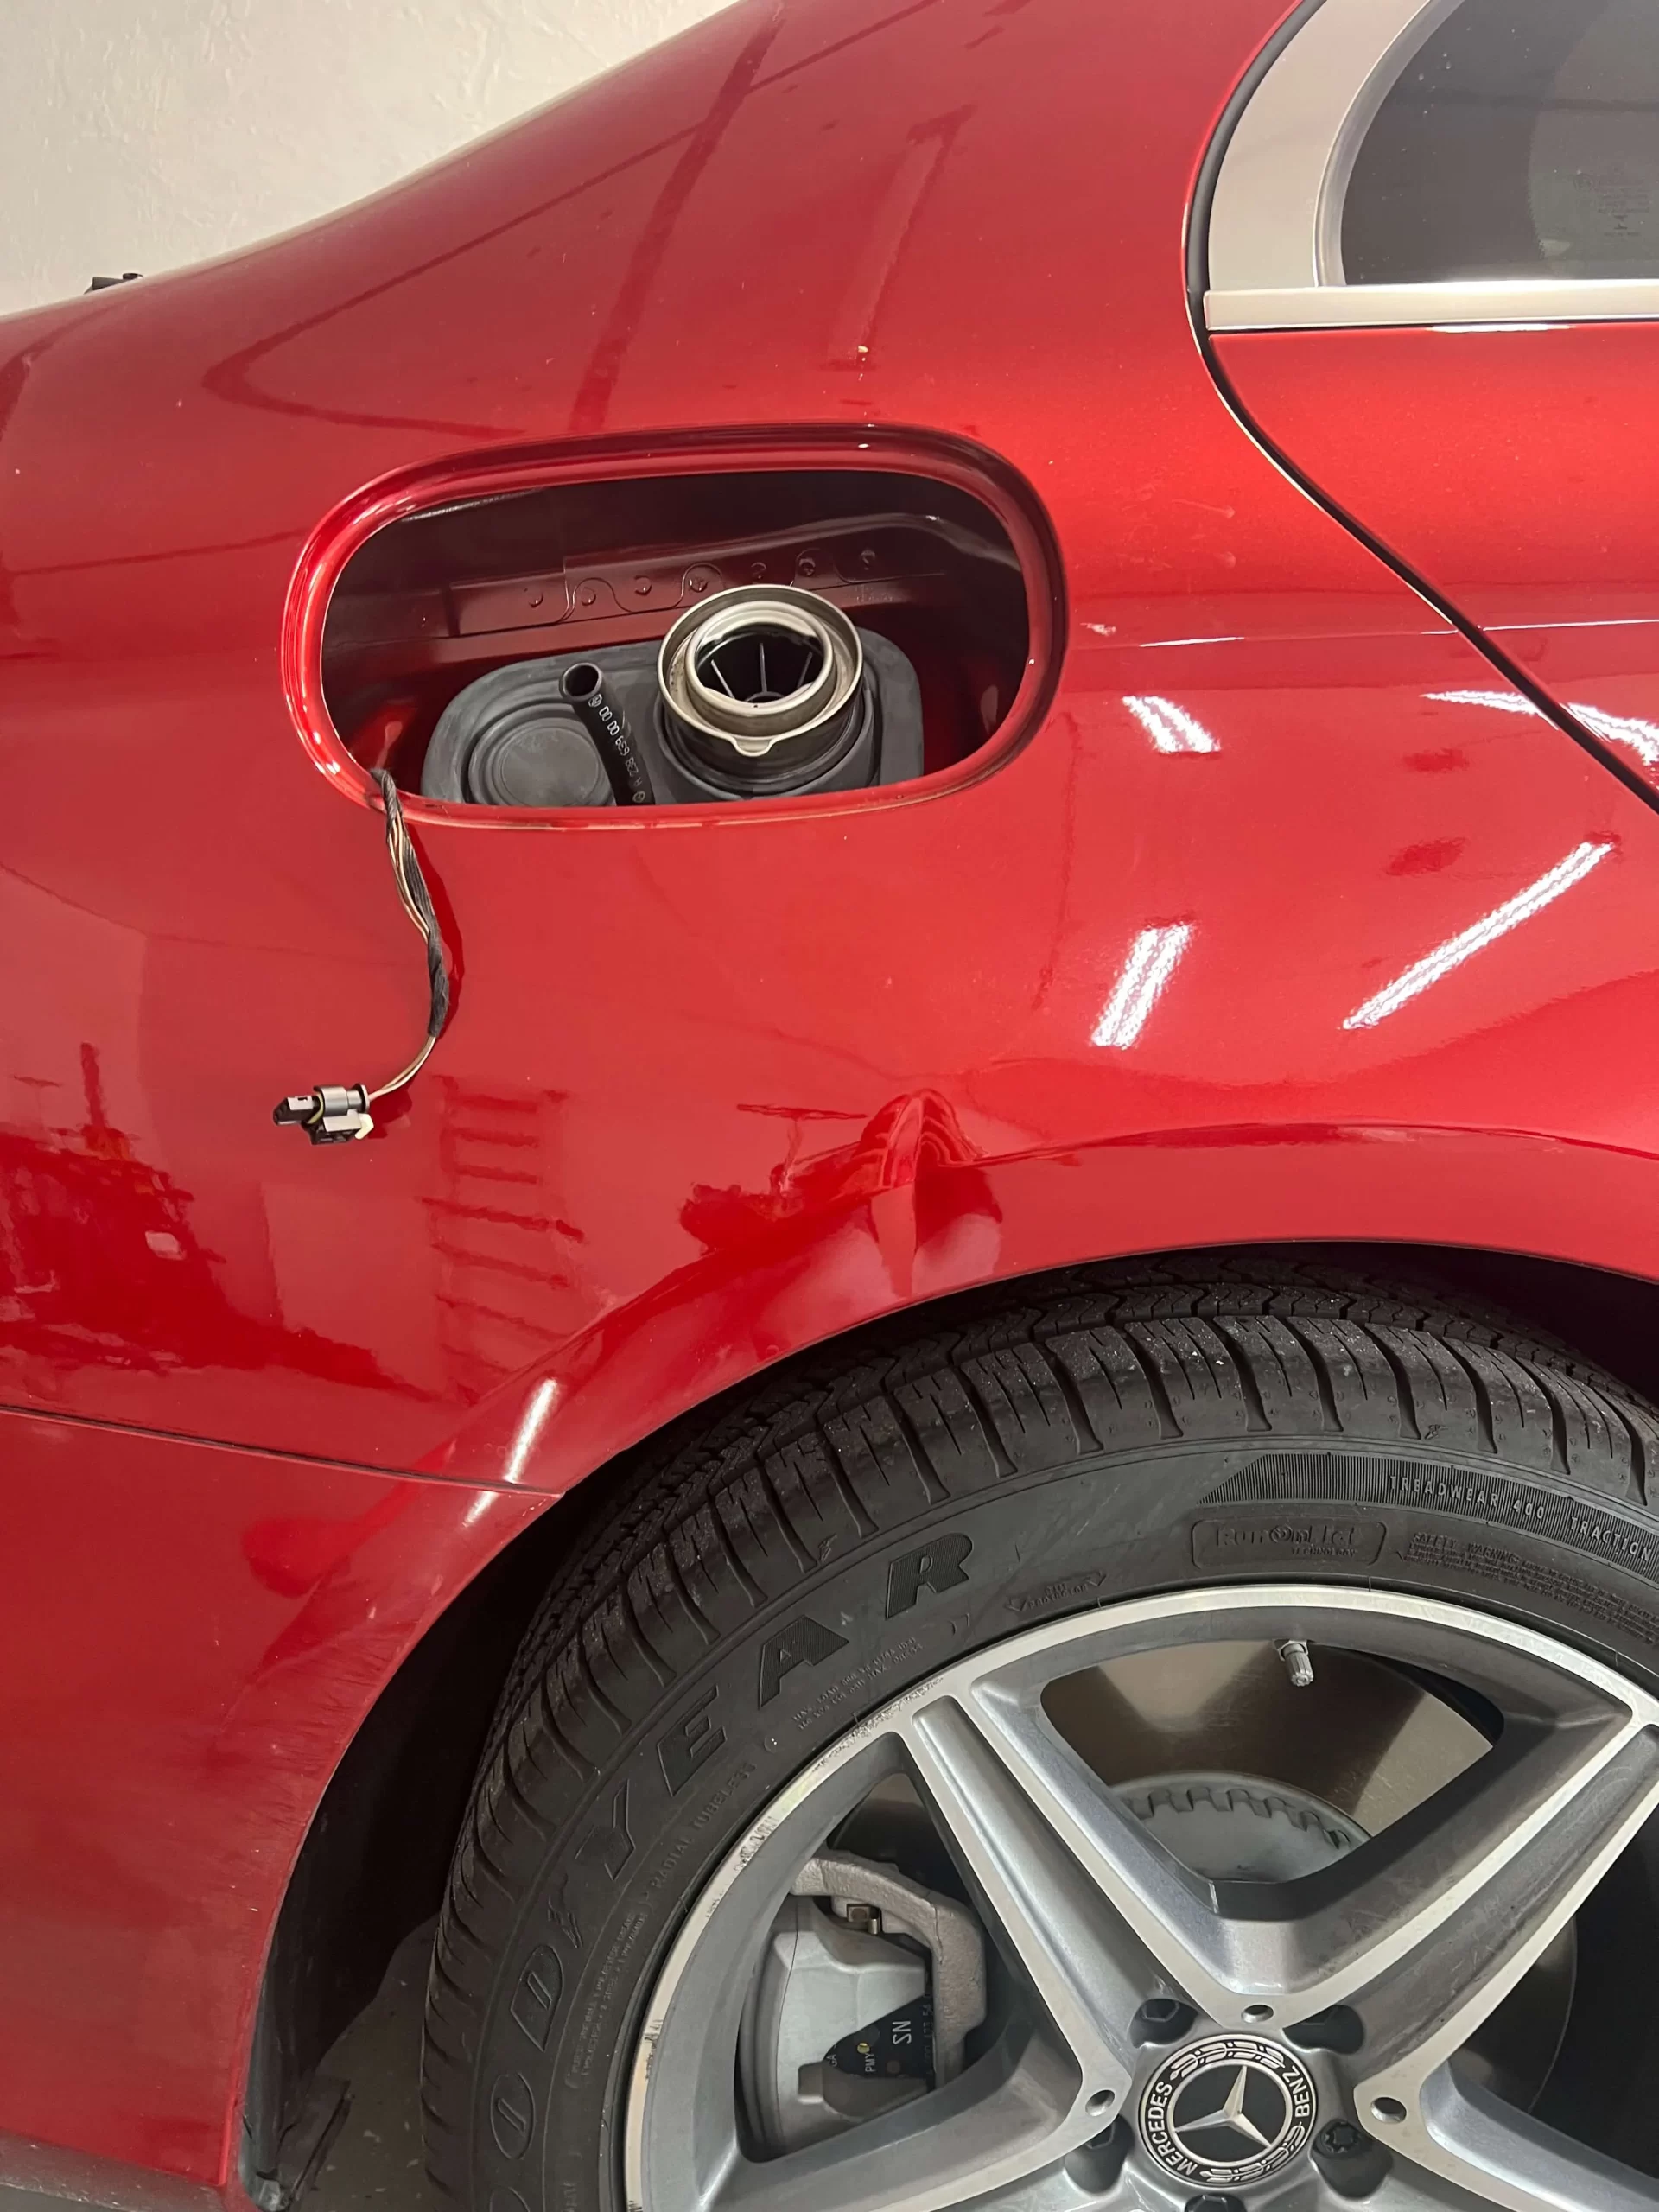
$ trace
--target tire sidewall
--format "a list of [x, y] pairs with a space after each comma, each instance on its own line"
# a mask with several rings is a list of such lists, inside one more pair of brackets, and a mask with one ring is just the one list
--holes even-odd
[[669, 1669], [651, 1713], [585, 1774], [550, 1774], [539, 1812], [550, 1834], [545, 1862], [517, 1913], [481, 2025], [472, 2132], [481, 2212], [622, 2212], [620, 2136], [639, 2021], [665, 1953], [691, 1904], [737, 1840], [804, 1766], [892, 1700], [948, 1666], [1028, 1630], [1132, 1598], [1244, 1582], [1309, 1580], [1398, 1590], [1465, 1603], [1554, 1635], [1659, 1689], [1659, 1519], [1635, 1504], [1592, 1495], [1540, 1471], [1409, 1446], [1341, 1449], [1327, 1439], [1272, 1437], [1245, 1445], [1173, 1444], [1080, 1460], [924, 1509], [895, 1531], [823, 1545], [792, 1587], [683, 1669]]

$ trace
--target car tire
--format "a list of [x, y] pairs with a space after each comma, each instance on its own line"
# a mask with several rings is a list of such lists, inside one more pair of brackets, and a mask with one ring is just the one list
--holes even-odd
[[1001, 1637], [1132, 1596], [1304, 1578], [1445, 1597], [1535, 1626], [1651, 1685], [1659, 1671], [1659, 1520], [1649, 1508], [1659, 1420], [1631, 1391], [1565, 1350], [1464, 1300], [1283, 1264], [1256, 1267], [1207, 1262], [1096, 1270], [912, 1319], [764, 1382], [639, 1462], [550, 1592], [518, 1656], [456, 1853], [431, 1968], [423, 2082], [429, 2167], [442, 2198], [486, 2212], [621, 2212], [620, 2123], [643, 2005], [689, 1907], [734, 1842], [809, 1762], [908, 1687]]

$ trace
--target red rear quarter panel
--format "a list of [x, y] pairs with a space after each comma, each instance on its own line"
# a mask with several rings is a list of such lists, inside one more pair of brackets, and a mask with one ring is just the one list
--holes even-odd
[[1659, 323], [1606, 323], [1522, 328], [1488, 327], [1224, 334], [1214, 340], [1217, 359], [1249, 417], [1296, 467], [1606, 745], [1630, 774], [1659, 791], [1659, 542], [1653, 527], [1659, 484], [1650, 425], [1659, 372]]
[[[796, 1349], [915, 1300], [1082, 1258], [1233, 1239], [1372, 1236], [1502, 1246], [1657, 1274], [1659, 821], [1541, 717], [1471, 715], [1436, 696], [1496, 683], [1489, 664], [1259, 453], [1220, 398], [1189, 325], [1183, 224], [1204, 145], [1279, 0], [1147, 10], [1084, 0], [749, 0], [680, 41], [360, 210], [213, 268], [123, 289], [0, 331], [0, 917], [12, 948], [1, 1134], [9, 1197], [0, 1373], [16, 1577], [4, 1631], [32, 1682], [0, 1800], [0, 2128], [221, 2183], [260, 1958], [304, 1826], [358, 1719], [424, 1624], [536, 1508], [680, 1410]], [[937, 785], [788, 810], [505, 823], [409, 809], [459, 956], [457, 1014], [429, 1074], [369, 1144], [314, 1152], [269, 1122], [281, 1093], [402, 1062], [425, 1008], [372, 818], [280, 651], [285, 617], [365, 498], [418, 481], [437, 496], [510, 468], [639, 464], [693, 432], [755, 457], [835, 443], [849, 463], [983, 467], [1052, 536], [1051, 640], [1008, 747]], [[1597, 857], [1573, 889], [1382, 1016], [1353, 1021], [1388, 986], [1586, 847]], [[1138, 942], [1184, 930], [1163, 994], [1135, 1020], [1120, 988]]]

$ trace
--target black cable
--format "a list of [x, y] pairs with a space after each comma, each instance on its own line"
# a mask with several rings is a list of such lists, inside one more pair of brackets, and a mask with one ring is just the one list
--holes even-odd
[[406, 823], [396, 784], [389, 772], [381, 768], [370, 772], [380, 792], [386, 819], [386, 843], [403, 905], [425, 944], [430, 999], [430, 1009], [425, 1045], [406, 1070], [368, 1094], [371, 1099], [380, 1097], [409, 1084], [446, 1027], [450, 1008], [450, 987], [444, 944], [432, 902]]
[[303, 1127], [315, 1145], [366, 1137], [373, 1127], [371, 1103], [407, 1086], [423, 1068], [448, 1023], [452, 1004], [446, 949], [432, 901], [404, 815], [399, 792], [389, 772], [377, 768], [369, 773], [379, 792], [385, 819], [386, 844], [401, 904], [424, 942], [429, 993], [429, 1014], [425, 1038], [418, 1052], [401, 1071], [377, 1087], [319, 1084], [309, 1093], [291, 1095], [279, 1103], [272, 1114], [276, 1123]]

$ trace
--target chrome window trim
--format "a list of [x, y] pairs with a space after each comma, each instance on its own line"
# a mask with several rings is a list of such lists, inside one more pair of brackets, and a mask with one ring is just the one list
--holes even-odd
[[1326, 0], [1275, 60], [1237, 122], [1217, 175], [1209, 226], [1209, 281], [1211, 293], [1295, 291], [1342, 283], [1339, 224], [1344, 192], [1361, 141], [1400, 71], [1461, 0]]
[[1215, 333], [1346, 327], [1452, 327], [1564, 325], [1596, 321], [1659, 320], [1659, 279], [1522, 280], [1351, 286], [1338, 283], [1207, 293], [1205, 303], [1206, 327]]
[[1463, 327], [1659, 319], [1659, 279], [1529, 279], [1351, 287], [1344, 283], [1340, 251], [1341, 213], [1353, 165], [1366, 133], [1402, 70], [1463, 0], [1326, 0], [1273, 62], [1243, 111], [1221, 161], [1210, 213], [1205, 321], [1211, 332], [1358, 327]]

